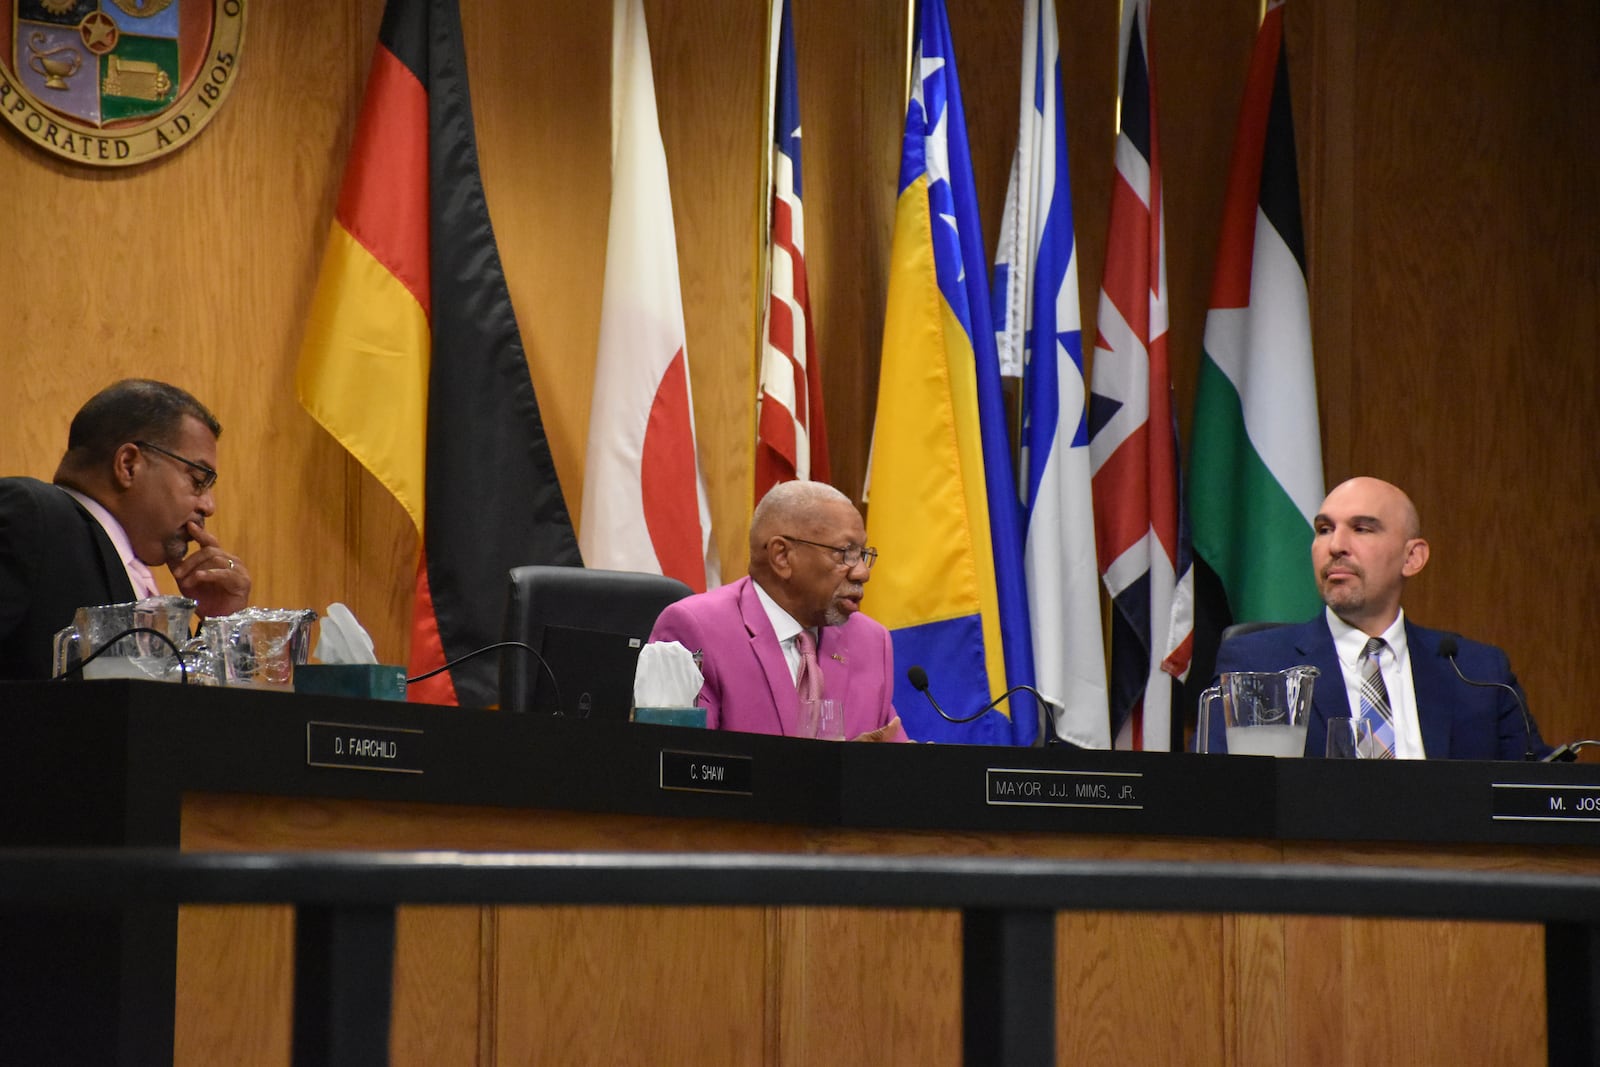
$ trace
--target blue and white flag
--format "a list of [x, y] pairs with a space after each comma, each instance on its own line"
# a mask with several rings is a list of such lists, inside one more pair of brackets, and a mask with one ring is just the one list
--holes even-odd
[[1024, 566], [1037, 688], [1066, 707], [1053, 724], [1058, 737], [1085, 747], [1109, 748], [1111, 741], [1095, 548], [1080, 307], [1058, 37], [1053, 3], [1025, 0], [1019, 131], [995, 267], [996, 344], [1001, 372], [1022, 379], [1023, 411], [1019, 468], [1026, 521]]

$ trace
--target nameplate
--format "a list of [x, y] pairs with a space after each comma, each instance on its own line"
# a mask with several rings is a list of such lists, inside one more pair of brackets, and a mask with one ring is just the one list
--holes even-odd
[[753, 794], [753, 758], [748, 756], [700, 753], [669, 750], [661, 750], [660, 755], [660, 788], [664, 790], [703, 792], [747, 796]]
[[1578, 822], [1600, 822], [1600, 785], [1563, 785], [1508, 783], [1493, 783], [1493, 817], [1497, 821]]
[[307, 765], [312, 766], [413, 774], [423, 774], [422, 730], [311, 721], [307, 723]]
[[1135, 772], [1066, 771], [1037, 769], [987, 768], [986, 773], [986, 803], [993, 806], [1063, 807], [1123, 810], [1143, 810], [1143, 774]]

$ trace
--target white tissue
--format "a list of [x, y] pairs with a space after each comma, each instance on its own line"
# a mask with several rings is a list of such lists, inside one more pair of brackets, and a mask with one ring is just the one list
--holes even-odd
[[677, 641], [649, 643], [642, 648], [637, 662], [634, 689], [634, 706], [641, 708], [695, 707], [704, 679], [692, 653]]
[[375, 664], [377, 661], [372, 640], [347, 606], [342, 603], [336, 602], [329, 605], [322, 620], [315, 656], [322, 664]]

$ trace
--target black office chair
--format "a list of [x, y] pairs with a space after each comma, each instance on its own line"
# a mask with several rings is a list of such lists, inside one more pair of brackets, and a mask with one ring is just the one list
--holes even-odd
[[1234, 637], [1281, 627], [1290, 624], [1281, 622], [1261, 621], [1252, 621], [1232, 624], [1223, 630], [1218, 643], [1218, 648]]
[[[510, 586], [502, 639], [521, 642], [543, 652], [547, 627], [637, 638], [641, 646], [664, 607], [691, 594], [690, 587], [676, 579], [654, 574], [612, 571], [580, 567], [535, 565], [513, 568], [509, 573]], [[500, 708], [524, 712], [533, 708], [537, 674], [545, 669], [535, 658], [519, 648], [502, 649], [500, 665]], [[626, 681], [631, 693], [631, 670]], [[553, 664], [557, 674], [563, 665]]]

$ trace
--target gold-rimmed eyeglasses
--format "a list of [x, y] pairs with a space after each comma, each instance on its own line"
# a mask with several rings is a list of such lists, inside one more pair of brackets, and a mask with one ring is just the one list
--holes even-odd
[[820, 543], [791, 535], [779, 534], [787, 540], [825, 550], [832, 553], [837, 564], [852, 568], [865, 561], [867, 569], [872, 570], [879, 553], [875, 548], [854, 545], [838, 546]]

